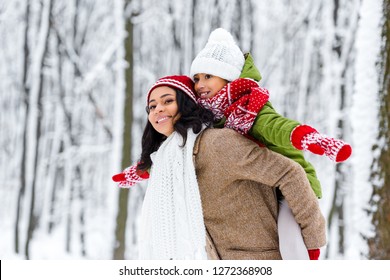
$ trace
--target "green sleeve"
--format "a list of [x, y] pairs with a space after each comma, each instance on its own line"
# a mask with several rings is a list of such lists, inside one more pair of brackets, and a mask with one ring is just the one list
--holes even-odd
[[271, 150], [292, 159], [303, 167], [306, 173], [313, 190], [318, 198], [322, 197], [321, 185], [318, 179], [314, 168], [311, 163], [305, 160], [303, 152], [293, 147], [290, 141], [290, 136], [291, 132], [299, 123], [299, 122], [283, 117], [274, 110], [271, 103], [267, 102], [263, 108], [259, 113], [249, 133], [249, 134], [263, 143]]
[[[303, 167], [312, 188], [318, 198], [322, 197], [321, 185], [316, 175], [315, 169], [310, 163], [305, 160], [303, 152], [293, 147], [290, 141], [290, 135], [292, 130], [300, 123], [282, 116], [275, 111], [270, 102], [267, 102], [263, 108], [259, 113], [249, 133], [249, 134], [263, 143], [271, 150], [292, 159]], [[248, 52], [245, 56], [245, 63], [241, 73], [240, 78], [250, 78], [259, 82], [262, 78], [260, 72], [254, 63], [253, 57]], [[214, 127], [223, 127], [225, 119], [223, 119]]]
[[284, 148], [293, 147], [290, 141], [290, 136], [292, 131], [296, 126], [300, 124], [299, 122], [286, 118], [276, 112], [272, 106], [271, 102], [267, 102], [258, 114], [251, 129], [249, 133], [257, 139], [261, 138], [266, 142], [274, 145], [279, 146]]
[[253, 79], [258, 82], [262, 79], [261, 75], [258, 69], [254, 63], [254, 62], [253, 58], [250, 53], [248, 53], [244, 55], [245, 57], [245, 61], [241, 74], [239, 78], [249, 78]]

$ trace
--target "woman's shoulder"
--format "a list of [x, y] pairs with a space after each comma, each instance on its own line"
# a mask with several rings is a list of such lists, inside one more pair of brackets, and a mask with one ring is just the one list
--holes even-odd
[[232, 129], [226, 128], [209, 128], [204, 131], [203, 136], [209, 138], [209, 140], [214, 140], [220, 141], [224, 139], [228, 139], [233, 138], [242, 137], [241, 135]]
[[251, 143], [251, 141], [246, 138], [232, 129], [226, 128], [209, 128], [204, 130], [202, 134], [198, 137], [198, 146], [201, 145], [206, 149], [211, 149], [215, 150], [219, 152], [223, 152], [227, 150], [227, 149], [231, 149], [243, 144], [246, 142]]

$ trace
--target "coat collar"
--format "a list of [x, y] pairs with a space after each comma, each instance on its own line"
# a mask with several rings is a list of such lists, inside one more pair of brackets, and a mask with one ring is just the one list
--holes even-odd
[[193, 150], [193, 156], [196, 156], [198, 154], [200, 146], [201, 139], [203, 135], [203, 133], [207, 130], [212, 128], [207, 128], [205, 129], [199, 133], [199, 134], [195, 142]]

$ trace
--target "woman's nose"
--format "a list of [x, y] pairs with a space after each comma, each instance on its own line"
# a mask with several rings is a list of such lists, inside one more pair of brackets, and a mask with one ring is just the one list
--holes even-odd
[[163, 104], [158, 103], [156, 106], [155, 111], [156, 113], [159, 112], [163, 111], [164, 107], [165, 108]]

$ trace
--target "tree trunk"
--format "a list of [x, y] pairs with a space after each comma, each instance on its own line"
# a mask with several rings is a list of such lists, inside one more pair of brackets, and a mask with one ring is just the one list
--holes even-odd
[[[336, 128], [337, 126], [335, 137], [349, 142], [348, 137], [351, 130], [351, 120], [348, 113], [351, 106], [350, 102], [353, 93], [349, 87], [353, 82], [352, 78], [354, 74], [354, 70], [353, 66], [356, 60], [355, 54], [351, 51], [355, 46], [358, 18], [357, 10], [352, 9], [348, 14], [345, 13], [346, 9], [361, 4], [345, 1], [334, 0], [332, 13], [333, 17], [332, 19], [333, 31], [332, 48], [334, 60], [332, 63], [332, 72], [334, 77], [332, 81], [332, 87], [335, 93], [333, 98], [337, 101], [335, 111], [340, 113], [335, 120]], [[349, 208], [352, 200], [347, 189], [353, 186], [350, 174], [350, 161], [337, 164], [335, 168], [334, 189], [331, 208], [328, 214], [328, 226], [330, 234], [330, 243], [337, 244], [334, 246], [328, 246], [326, 253], [326, 258], [332, 258], [335, 253], [341, 256], [345, 256], [351, 248], [348, 244], [350, 226], [348, 212], [354, 211]], [[347, 16], [350, 20], [345, 20]], [[332, 253], [331, 250], [337, 250]], [[335, 231], [331, 230], [335, 227]]]
[[33, 71], [37, 71], [37, 73], [33, 73], [36, 79], [31, 83], [34, 83], [32, 90], [32, 97], [31, 97], [33, 105], [36, 106], [36, 113], [32, 116], [28, 116], [34, 119], [32, 121], [33, 126], [31, 129], [36, 131], [32, 131], [33, 137], [35, 137], [34, 145], [30, 148], [34, 149], [33, 153], [34, 155], [29, 164], [32, 164], [31, 188], [30, 205], [28, 222], [27, 237], [25, 245], [25, 254], [28, 260], [30, 256], [29, 247], [37, 221], [36, 222], [35, 209], [35, 199], [37, 179], [37, 171], [38, 161], [39, 145], [41, 125], [42, 115], [42, 99], [44, 75], [43, 71], [44, 63], [44, 59], [47, 53], [49, 37], [50, 35], [50, 20], [52, 8], [52, 1], [48, 0], [45, 4], [42, 16], [43, 17], [39, 34], [39, 40], [43, 40], [38, 42], [37, 53], [38, 56], [35, 67]]
[[26, 7], [25, 23], [24, 38], [24, 44], [23, 48], [24, 52], [23, 65], [23, 72], [22, 83], [24, 91], [24, 99], [25, 113], [23, 133], [22, 147], [21, 160], [20, 183], [20, 188], [18, 193], [18, 197], [16, 209], [17, 213], [16, 214], [14, 234], [15, 238], [14, 243], [14, 249], [17, 254], [20, 253], [20, 238], [19, 233], [20, 217], [22, 210], [22, 201], [24, 196], [26, 184], [26, 161], [27, 139], [27, 130], [29, 111], [29, 89], [27, 85], [28, 65], [30, 57], [28, 42], [29, 25], [30, 11], [30, 2], [31, 1], [27, 0]]
[[372, 214], [372, 223], [374, 227], [375, 235], [368, 239], [369, 249], [369, 259], [377, 259], [386, 260], [390, 259], [390, 167], [390, 132], [389, 128], [390, 122], [390, 58], [390, 0], [384, 0], [383, 7], [384, 20], [383, 27], [383, 36], [385, 43], [382, 52], [382, 62], [381, 69], [382, 71], [380, 97], [380, 110], [379, 133], [377, 143], [382, 143], [382, 145], [377, 145], [373, 147], [375, 154], [379, 151], [380, 156], [374, 162], [373, 166], [375, 169], [372, 173], [372, 180], [374, 183], [374, 191], [370, 202], [375, 210]]
[[[121, 165], [123, 169], [130, 165], [132, 160], [131, 153], [132, 141], [131, 136], [133, 116], [133, 25], [130, 19], [126, 19], [126, 27], [127, 37], [125, 41], [125, 59], [128, 65], [129, 65], [125, 72], [126, 85], [125, 94], [124, 124], [122, 158]], [[113, 259], [125, 259], [126, 239], [126, 229], [128, 213], [128, 207], [129, 191], [125, 189], [121, 189], [119, 193], [118, 202], [118, 213], [116, 219], [115, 239], [116, 241], [113, 255]]]

